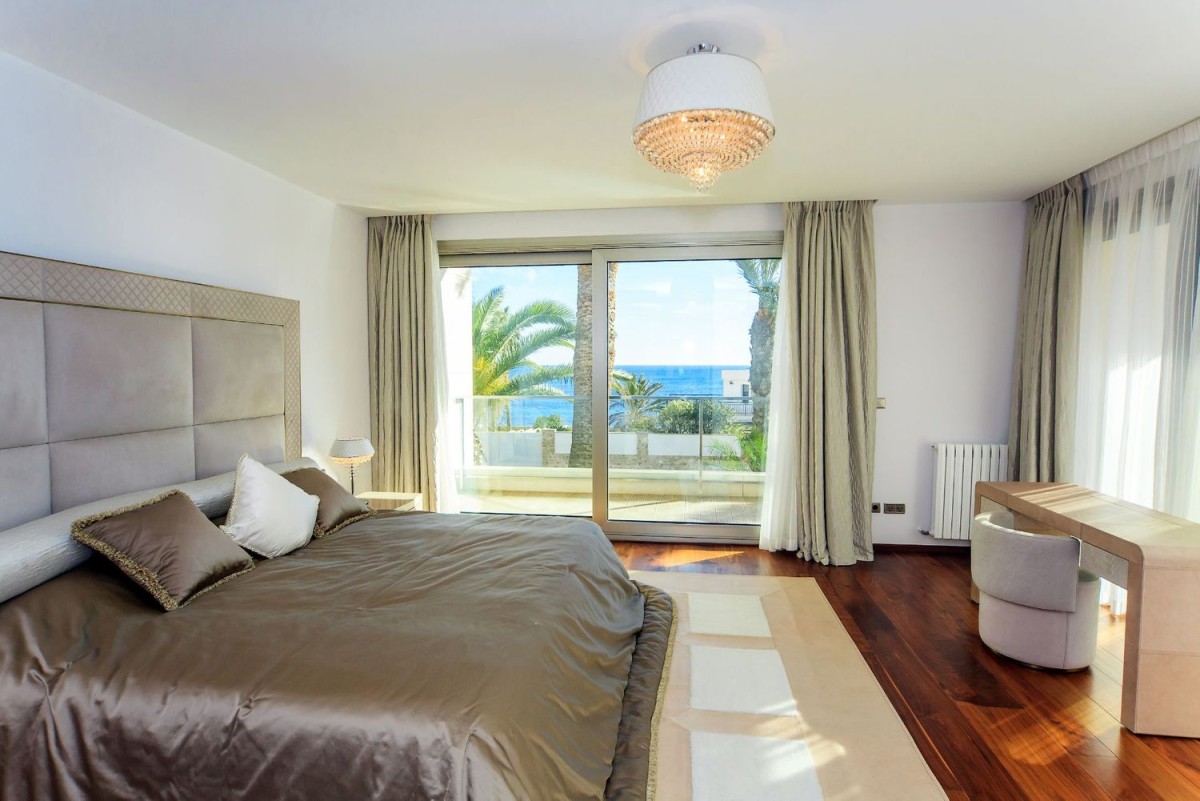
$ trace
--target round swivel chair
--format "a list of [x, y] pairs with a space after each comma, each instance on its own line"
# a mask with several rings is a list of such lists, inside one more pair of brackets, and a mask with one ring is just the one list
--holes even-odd
[[1076, 670], [1088, 667], [1095, 657], [1099, 611], [1099, 577], [1079, 567], [1080, 541], [1068, 536], [1042, 535], [1014, 530], [1011, 511], [998, 511], [975, 516], [971, 531], [971, 574], [979, 590], [979, 634], [984, 643], [995, 652], [1019, 662], [1048, 669]]

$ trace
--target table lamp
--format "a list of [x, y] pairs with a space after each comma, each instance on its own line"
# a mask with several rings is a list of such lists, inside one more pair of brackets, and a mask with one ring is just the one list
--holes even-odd
[[331, 460], [335, 463], [348, 466], [350, 471], [351, 487], [351, 493], [354, 494], [355, 474], [355, 467], [360, 464], [366, 463], [373, 457], [374, 449], [369, 440], [364, 437], [350, 437], [336, 439], [331, 448], [329, 455]]

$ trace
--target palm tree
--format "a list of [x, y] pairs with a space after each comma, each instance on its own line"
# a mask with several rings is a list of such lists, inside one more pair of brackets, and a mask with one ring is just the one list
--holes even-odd
[[592, 273], [592, 264], [579, 264], [577, 268], [577, 296], [576, 303], [578, 323], [572, 369], [573, 379], [573, 406], [571, 444], [568, 459], [568, 467], [590, 467], [592, 462], [592, 419], [591, 400], [593, 384], [592, 377], [593, 350]]
[[765, 429], [766, 403], [770, 393], [775, 320], [778, 306], [780, 259], [738, 259], [735, 263], [749, 287], [758, 296], [758, 307], [750, 328], [751, 351], [750, 372], [751, 392], [753, 399], [752, 426], [761, 431]]
[[[576, 326], [574, 315], [565, 305], [551, 300], [536, 300], [512, 312], [504, 303], [504, 287], [496, 287], [472, 304], [473, 373], [473, 394], [478, 397], [506, 397], [520, 395], [564, 395], [561, 391], [551, 386], [552, 382], [571, 377], [571, 365], [544, 366], [534, 362], [532, 357], [545, 348], [559, 346], [574, 347]], [[502, 404], [490, 401], [490, 414], [493, 425], [496, 411]]]
[[614, 372], [612, 379], [612, 400], [609, 421], [610, 429], [630, 431], [648, 430], [658, 411], [666, 403], [666, 399], [653, 397], [664, 388], [659, 382], [653, 382], [643, 375]]
[[[592, 285], [593, 270], [591, 264], [582, 264], [577, 266], [577, 312], [578, 322], [573, 367], [574, 407], [573, 412], [571, 446], [568, 461], [569, 467], [591, 467], [593, 450], [592, 409], [593, 382], [592, 377], [593, 353], [593, 308]], [[615, 354], [615, 282], [617, 271], [617, 263], [610, 263], [607, 274], [609, 322], [608, 329], [608, 375], [612, 377]]]

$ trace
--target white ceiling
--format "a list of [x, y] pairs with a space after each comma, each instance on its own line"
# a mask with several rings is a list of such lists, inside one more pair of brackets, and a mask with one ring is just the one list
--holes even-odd
[[[663, 0], [110, 0], [6, 0], [0, 6], [0, 48], [337, 202], [364, 210], [444, 212], [618, 207], [872, 197], [894, 202], [1019, 199], [1200, 114], [1200, 2], [1189, 0], [781, 0], [751, 3]], [[776, 115], [777, 138], [762, 158], [699, 197], [679, 178], [656, 173], [630, 146], [630, 130], [644, 73], [701, 39], [758, 61], [764, 72]]]

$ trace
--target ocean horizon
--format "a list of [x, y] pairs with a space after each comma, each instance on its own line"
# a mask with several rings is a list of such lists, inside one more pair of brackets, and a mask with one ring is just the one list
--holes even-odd
[[[721, 375], [723, 370], [748, 370], [750, 365], [633, 365], [617, 364], [614, 369], [631, 374], [643, 376], [653, 383], [658, 383], [663, 386], [656, 394], [660, 397], [720, 397], [724, 394]], [[510, 404], [511, 422], [512, 427], [530, 427], [538, 417], [556, 415], [568, 426], [573, 423], [573, 381], [568, 378], [548, 384], [555, 390], [561, 392], [563, 396], [514, 396]]]

